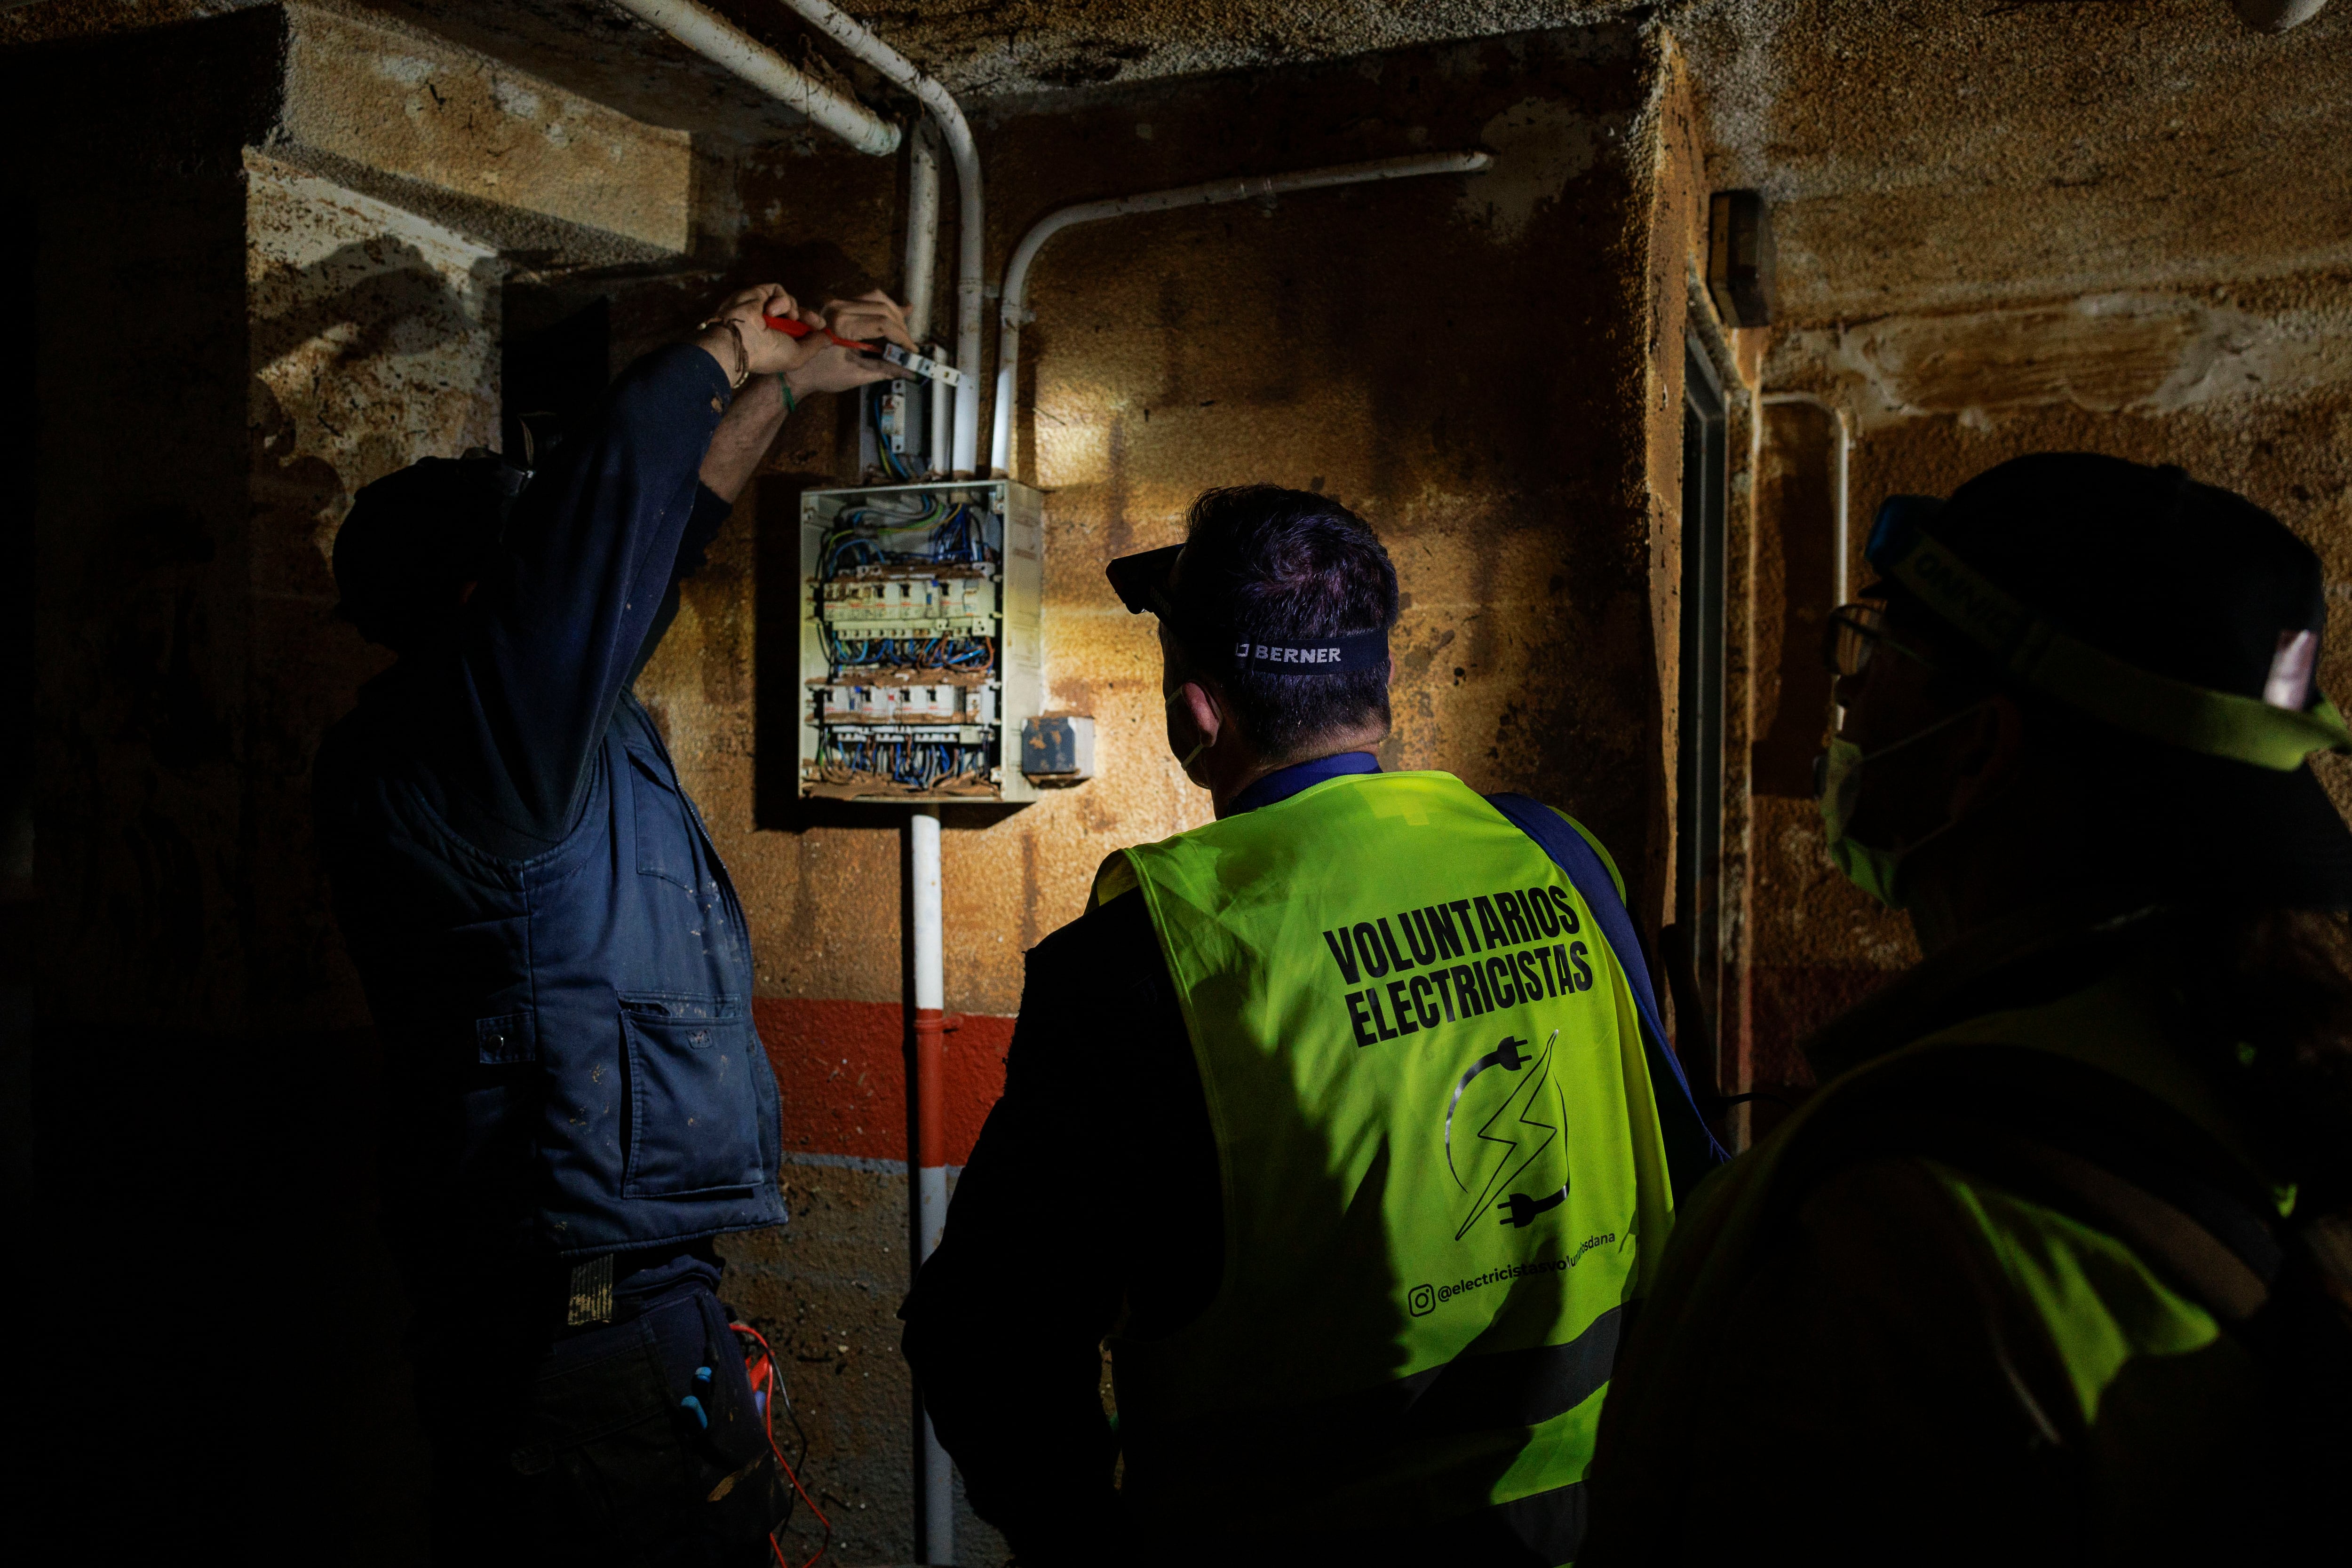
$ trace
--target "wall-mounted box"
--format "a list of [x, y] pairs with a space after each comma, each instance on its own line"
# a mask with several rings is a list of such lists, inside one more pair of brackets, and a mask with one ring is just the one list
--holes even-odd
[[1706, 278], [1709, 293], [1719, 317], [1727, 328], [1751, 328], [1770, 324], [1776, 290], [1776, 254], [1769, 210], [1759, 191], [1738, 190], [1714, 193], [1710, 200]]
[[1043, 705], [1039, 603], [1042, 582], [1042, 508], [1039, 492], [1008, 480], [965, 480], [806, 491], [802, 496], [799, 613], [801, 716], [798, 756], [801, 796], [882, 803], [953, 800], [1025, 801], [1037, 798], [1019, 756], [1022, 727]]
[[1055, 715], [1032, 717], [1020, 726], [1020, 769], [1034, 782], [1060, 788], [1093, 778], [1095, 768], [1095, 722], [1090, 716]]

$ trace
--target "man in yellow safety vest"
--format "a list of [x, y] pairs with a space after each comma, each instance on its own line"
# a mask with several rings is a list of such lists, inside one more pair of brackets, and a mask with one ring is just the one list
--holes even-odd
[[2333, 1558], [2352, 1454], [2352, 836], [2305, 758], [2352, 740], [2315, 683], [2328, 592], [2318, 558], [2268, 512], [2180, 472], [2083, 454], [2020, 457], [1970, 480], [1948, 501], [1896, 497], [1881, 509], [1866, 554], [1880, 580], [1833, 619], [1831, 650], [1843, 716], [1825, 760], [1822, 805], [1831, 857], [1863, 887], [1911, 916], [1926, 961], [1814, 1038], [1807, 1050], [1823, 1086], [1780, 1128], [1705, 1186], [1685, 1214], [1603, 1416], [1588, 1564], [1716, 1563], [1765, 1552], [1811, 1562], [2257, 1562]]
[[[1112, 580], [1129, 608], [1159, 614], [1171, 747], [1215, 801], [1214, 823], [1110, 857], [1083, 915], [1034, 950], [1006, 1085], [956, 1193], [942, 1241], [905, 1307], [907, 1350], [941, 1441], [962, 1469], [973, 1504], [1037, 1567], [1136, 1560], [1563, 1564], [1582, 1538], [1584, 1475], [1622, 1325], [1672, 1222], [1674, 1174], [1694, 1178], [1717, 1155], [1664, 1040], [1613, 866], [1571, 820], [1525, 796], [1482, 797], [1448, 773], [1381, 771], [1398, 586], [1387, 554], [1365, 523], [1323, 496], [1257, 487], [1210, 492], [1194, 506], [1185, 544], [1113, 563]], [[1115, 1427], [1097, 1395], [1106, 1339], [1117, 1396]]]

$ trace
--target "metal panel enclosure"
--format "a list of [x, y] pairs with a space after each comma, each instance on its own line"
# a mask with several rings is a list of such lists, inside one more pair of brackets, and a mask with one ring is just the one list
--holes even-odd
[[1018, 767], [1020, 727], [1041, 707], [1042, 497], [1034, 489], [1002, 479], [944, 481], [805, 491], [800, 507], [798, 793], [803, 797], [882, 803], [1032, 800], [1038, 793]]

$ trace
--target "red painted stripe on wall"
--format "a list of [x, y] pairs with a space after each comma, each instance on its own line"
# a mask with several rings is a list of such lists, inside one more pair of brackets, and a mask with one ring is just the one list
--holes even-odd
[[[787, 1154], [821, 1154], [904, 1161], [909, 1153], [906, 1101], [906, 1011], [900, 1005], [824, 999], [765, 998], [753, 999], [753, 1018], [776, 1074], [782, 1105], [782, 1145]], [[959, 1166], [967, 1161], [989, 1111], [1002, 1093], [1013, 1019], [961, 1013], [943, 1043], [947, 1164]]]

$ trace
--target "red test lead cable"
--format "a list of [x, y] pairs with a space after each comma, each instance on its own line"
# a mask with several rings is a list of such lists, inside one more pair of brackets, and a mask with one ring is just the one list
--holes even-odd
[[[824, 1530], [819, 1551], [799, 1568], [812, 1568], [828, 1551], [833, 1526], [805, 1489], [791, 1462], [785, 1459], [774, 1437], [772, 1428], [774, 1408], [781, 1393], [781, 1376], [774, 1353], [762, 1334], [747, 1323], [730, 1322], [729, 1328], [757, 1342], [762, 1354], [759, 1361], [747, 1367], [747, 1373], [764, 1373], [749, 1378], [755, 1386], [763, 1380], [767, 1385], [762, 1412], [765, 1433], [773, 1455], [788, 1479]], [[772, 1533], [769, 1542], [780, 1568], [793, 1568]], [[802, 323], [803, 331], [802, 336], [809, 329]]]

